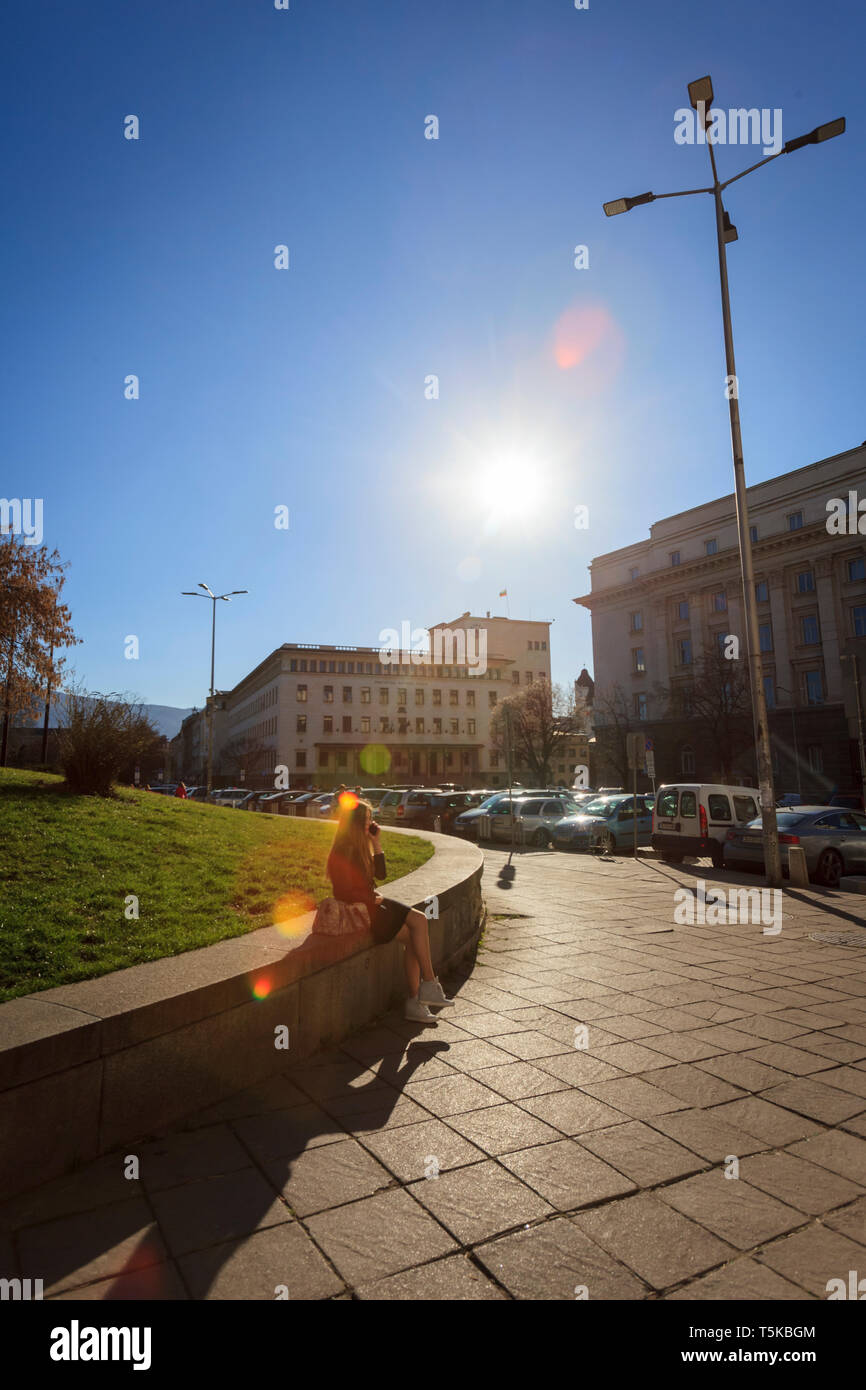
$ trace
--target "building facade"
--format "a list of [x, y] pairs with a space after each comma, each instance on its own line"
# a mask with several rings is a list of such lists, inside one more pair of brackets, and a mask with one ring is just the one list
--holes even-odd
[[[490, 717], [500, 699], [542, 677], [550, 680], [549, 623], [464, 614], [459, 619], [431, 628], [428, 652], [395, 649], [386, 662], [379, 647], [286, 643], [274, 650], [231, 691], [219, 693], [222, 707], [214, 759], [215, 776], [242, 777], [249, 786], [273, 785], [277, 769], [285, 769], [282, 780], [292, 786], [410, 782], [431, 785], [445, 781], [467, 786], [506, 785], [505, 757], [491, 743]], [[179, 735], [200, 750], [206, 739], [203, 717], [189, 716], [190, 730]], [[181, 765], [185, 754], [178, 741]]]
[[[866, 444], [747, 489], [761, 649], [777, 795], [795, 791], [811, 798], [860, 787], [857, 709], [852, 658], [866, 652]], [[719, 775], [718, 760], [698, 723], [670, 712], [670, 693], [682, 695], [680, 709], [687, 713], [697, 665], [708, 653], [723, 652], [730, 635], [738, 638], [739, 655], [729, 658], [748, 663], [735, 502], [732, 494], [653, 524], [648, 539], [596, 558], [591, 565], [591, 592], [573, 601], [591, 610], [598, 742], [615, 703], [628, 724], [653, 736], [658, 781], [687, 777], [710, 781]], [[756, 781], [753, 739], [735, 760], [738, 781]], [[614, 772], [601, 766], [600, 778]]]

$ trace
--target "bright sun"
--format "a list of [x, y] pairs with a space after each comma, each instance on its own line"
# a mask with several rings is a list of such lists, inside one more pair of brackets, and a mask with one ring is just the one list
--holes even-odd
[[500, 453], [481, 462], [466, 481], [473, 500], [485, 519], [485, 525], [488, 530], [498, 530], [501, 525], [527, 520], [538, 512], [547, 495], [548, 479], [543, 465], [528, 452], [509, 451]]

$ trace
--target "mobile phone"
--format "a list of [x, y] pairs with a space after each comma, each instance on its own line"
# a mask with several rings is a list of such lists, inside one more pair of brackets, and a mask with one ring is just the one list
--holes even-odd
[[375, 821], [370, 821], [369, 832], [374, 835], [379, 833], [380, 827]]

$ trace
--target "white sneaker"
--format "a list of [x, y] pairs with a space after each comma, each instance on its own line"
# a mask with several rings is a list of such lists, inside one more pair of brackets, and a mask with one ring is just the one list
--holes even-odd
[[420, 1003], [434, 1007], [440, 1007], [453, 1006], [454, 1001], [446, 997], [438, 978], [434, 977], [432, 981], [421, 982], [418, 998]]
[[406, 1003], [404, 1014], [405, 1020], [431, 1025], [435, 1025], [436, 1021], [435, 1017], [425, 1005], [416, 998], [410, 998]]

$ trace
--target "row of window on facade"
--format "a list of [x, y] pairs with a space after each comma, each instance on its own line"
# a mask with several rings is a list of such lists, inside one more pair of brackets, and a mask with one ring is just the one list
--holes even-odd
[[[378, 733], [396, 732], [402, 734], [413, 732], [411, 720], [407, 717], [399, 717], [396, 721], [384, 716], [379, 719]], [[354, 729], [352, 715], [341, 716], [341, 727], [335, 731], [335, 716], [325, 715], [323, 719], [322, 732], [328, 734], [336, 732], [353, 733]], [[446, 721], [439, 717], [433, 717], [431, 733], [443, 734], [443, 721], [449, 725], [447, 732], [453, 735], [460, 735], [460, 722], [457, 718]], [[372, 718], [368, 715], [360, 717], [360, 733], [372, 733]], [[296, 733], [306, 733], [308, 729], [307, 715], [298, 715], [296, 719]], [[414, 733], [423, 735], [427, 732], [425, 719], [420, 717], [414, 720]], [[476, 734], [476, 720], [471, 718], [465, 721], [465, 733], [471, 735]]]
[[[825, 691], [823, 672], [819, 669], [811, 669], [799, 672], [800, 694], [803, 702], [808, 705], [820, 705], [824, 703]], [[789, 697], [792, 693], [787, 687], [777, 685], [774, 675], [764, 675], [763, 682], [767, 708], [774, 708], [777, 703], [777, 692]], [[648, 717], [648, 695], [643, 692], [634, 692], [632, 699], [633, 716], [638, 720], [645, 721]], [[691, 717], [693, 712], [689, 692], [685, 691], [679, 695], [681, 716], [685, 718]]]
[[[814, 573], [810, 568], [797, 573], [794, 578], [794, 592], [800, 594], [815, 593]], [[866, 580], [866, 559], [859, 557], [848, 561], [847, 568], [848, 583]], [[769, 603], [769, 588], [766, 579], [755, 582], [755, 594], [757, 603]], [[722, 590], [713, 594], [713, 610], [719, 612], [727, 611], [727, 600], [726, 591]], [[635, 610], [630, 615], [630, 631], [635, 632], [643, 630], [643, 614], [641, 610]], [[686, 599], [677, 602], [677, 618], [682, 622], [690, 619], [690, 606]], [[852, 609], [856, 621], [863, 622], [864, 607]], [[862, 631], [855, 635], [865, 635]]]
[[[398, 708], [409, 704], [407, 688], [396, 688], [396, 704]], [[391, 687], [380, 687], [378, 700], [379, 706], [388, 706], [390, 702]], [[308, 685], [299, 683], [296, 688], [296, 698], [298, 702], [306, 703], [308, 699]], [[323, 688], [323, 703], [333, 703], [335, 699], [335, 687], [326, 684]], [[363, 686], [360, 690], [360, 704], [372, 704], [372, 688]], [[425, 706], [427, 692], [421, 688], [416, 688], [414, 692], [414, 705]], [[342, 686], [342, 704], [353, 703], [353, 686]], [[468, 708], [476, 708], [476, 691], [467, 689], [465, 693], [465, 703]], [[443, 690], [434, 688], [432, 692], [432, 705], [435, 707], [443, 705]], [[455, 707], [460, 705], [460, 691], [452, 688], [448, 693], [450, 706]], [[497, 691], [488, 691], [488, 706], [493, 709], [497, 702]]]
[[[466, 771], [473, 767], [470, 750], [444, 750], [441, 755], [444, 769], [459, 767]], [[318, 754], [318, 768], [325, 768], [329, 766], [330, 759], [334, 759], [337, 769], [346, 769], [349, 765], [349, 750], [337, 750], [333, 752], [327, 749], [319, 749]], [[392, 753], [391, 771], [409, 765], [410, 754], [406, 751], [397, 749]], [[298, 748], [295, 752], [295, 769], [307, 769], [308, 750]], [[491, 769], [499, 769], [499, 754], [492, 751], [489, 755], [489, 764]]]
[[[823, 749], [821, 745], [807, 745], [805, 752], [805, 760], [811, 772], [818, 774], [824, 773], [824, 766]], [[683, 745], [680, 751], [680, 773], [685, 776], [694, 775], [696, 770], [695, 750], [691, 745]], [[772, 749], [772, 758], [774, 778], [778, 778], [780, 771], [780, 758], [777, 748]]]
[[[854, 584], [866, 577], [866, 561], [859, 556], [852, 560], [848, 560], [848, 584]], [[803, 512], [792, 512], [788, 518], [788, 531], [800, 531], [803, 523]], [[703, 554], [708, 555], [715, 555], [719, 550], [719, 544], [714, 538], [703, 542]], [[670, 564], [676, 569], [677, 564], [681, 563], [680, 550], [670, 550]], [[748, 529], [752, 536], [752, 546], [758, 541], [758, 527], [753, 525]], [[639, 580], [641, 573], [637, 566], [632, 566], [630, 573], [631, 580]]]
[[[821, 636], [819, 618], [815, 612], [799, 616], [797, 630], [798, 642], [799, 647], [821, 646]], [[692, 639], [688, 637], [678, 638], [675, 647], [677, 667], [690, 667], [694, 660]], [[851, 636], [866, 637], [866, 605], [858, 605], [851, 608]], [[772, 623], [759, 623], [759, 643], [761, 653], [770, 653], [774, 651]], [[642, 674], [646, 672], [645, 651], [642, 647], [634, 647], [632, 651], [632, 670], [634, 674]], [[724, 652], [729, 634], [717, 631], [715, 638], [719, 651]]]

